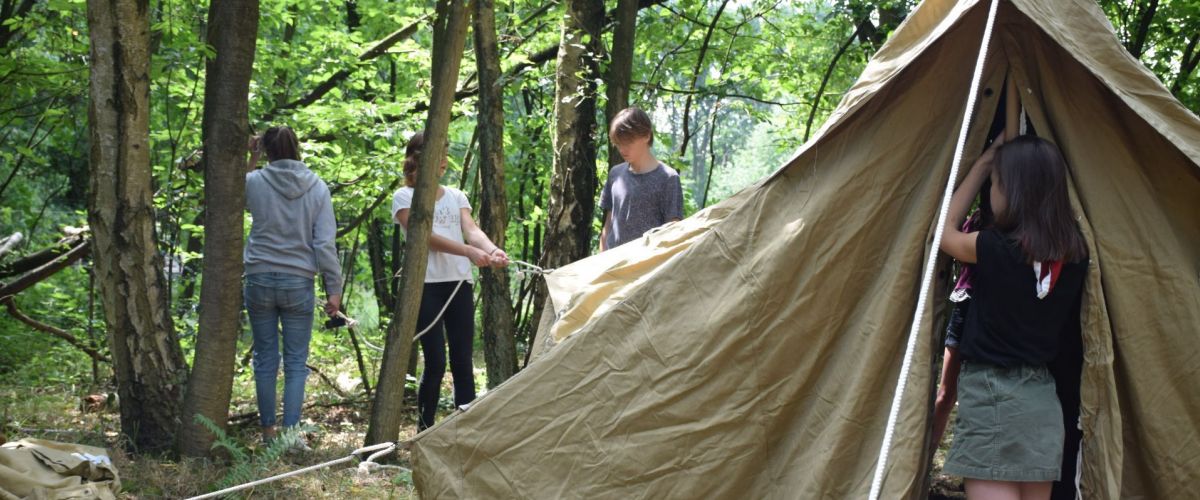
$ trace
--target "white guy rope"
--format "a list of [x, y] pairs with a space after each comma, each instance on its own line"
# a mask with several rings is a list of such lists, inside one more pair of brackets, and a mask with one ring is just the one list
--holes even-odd
[[371, 462], [382, 456], [395, 451], [396, 443], [387, 442], [357, 449], [351, 452], [348, 456], [259, 480], [190, 498], [189, 500], [198, 500], [210, 498], [214, 498], [279, 480], [347, 462], [357, 459], [360, 454], [375, 452], [366, 459], [364, 463]]
[[915, 349], [916, 342], [941, 241], [955, 182], [960, 165], [980, 83], [997, 10], [998, 0], [991, 0], [988, 16], [968, 93], [968, 97], [951, 168], [941, 203], [933, 241], [927, 258], [913, 321], [909, 333], [905, 354], [896, 387], [869, 495], [869, 500], [878, 500], [902, 400]]
[[[547, 269], [522, 261], [513, 259], [509, 263], [517, 265], [513, 270], [519, 274], [526, 274], [547, 275], [553, 272], [554, 268]], [[464, 281], [459, 281], [450, 297], [432, 322], [425, 329], [413, 336], [413, 342], [415, 342], [428, 332], [442, 317], [448, 308], [450, 303], [461, 287]], [[373, 344], [364, 337], [361, 340], [367, 347], [378, 352], [384, 352], [384, 348]], [[350, 318], [343, 315], [339, 311], [338, 315], [347, 320], [348, 324], [355, 321]], [[398, 272], [392, 277], [398, 277], [400, 273]]]

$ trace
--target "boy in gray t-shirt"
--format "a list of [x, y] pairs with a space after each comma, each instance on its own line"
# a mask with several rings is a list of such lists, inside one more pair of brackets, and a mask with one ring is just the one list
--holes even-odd
[[683, 219], [683, 202], [681, 184], [677, 171], [659, 162], [652, 153], [653, 135], [651, 121], [646, 113], [636, 108], [627, 108], [614, 116], [610, 130], [610, 139], [627, 162], [612, 167], [601, 195], [600, 205], [605, 214], [605, 222], [601, 233], [600, 250], [604, 251], [636, 239], [648, 231], [666, 223]]

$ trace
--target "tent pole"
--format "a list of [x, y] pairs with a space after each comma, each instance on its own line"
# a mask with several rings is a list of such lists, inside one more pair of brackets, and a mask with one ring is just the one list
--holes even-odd
[[869, 500], [878, 500], [887, 464], [888, 457], [911, 364], [927, 298], [949, 209], [950, 202], [960, 166], [979, 87], [981, 81], [987, 53], [998, 6], [998, 0], [991, 0], [987, 19], [970, 86], [967, 93], [967, 100], [950, 171], [942, 198], [933, 240], [926, 261], [917, 303], [907, 342], [905, 354], [897, 382], [886, 428], [880, 450], [869, 496]]
[[1015, 80], [1015, 73], [1010, 62], [1007, 78], [1006, 87], [1005, 134], [1006, 140], [1011, 140], [1020, 134], [1021, 111], [1020, 97]]

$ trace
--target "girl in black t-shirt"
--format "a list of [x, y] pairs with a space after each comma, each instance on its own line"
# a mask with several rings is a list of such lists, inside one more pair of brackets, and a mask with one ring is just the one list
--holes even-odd
[[[958, 383], [959, 408], [954, 440], [943, 471], [964, 477], [969, 499], [1049, 499], [1051, 482], [1059, 479], [1064, 435], [1061, 408], [1047, 364], [1056, 356], [1062, 327], [1073, 320], [1086, 272], [1087, 249], [1069, 202], [1066, 164], [1057, 146], [1034, 136], [1021, 136], [1005, 144], [1003, 134], [976, 162], [952, 198], [941, 249], [961, 262], [974, 264], [972, 299], [959, 349], [964, 361]], [[974, 197], [988, 177], [991, 181], [990, 199], [995, 218], [994, 228], [971, 233], [958, 230]]]

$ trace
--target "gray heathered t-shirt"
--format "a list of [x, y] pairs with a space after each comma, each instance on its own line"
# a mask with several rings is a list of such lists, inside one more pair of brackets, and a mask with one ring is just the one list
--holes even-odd
[[680, 180], [677, 171], [661, 163], [651, 171], [640, 174], [633, 173], [627, 162], [612, 167], [601, 195], [601, 210], [612, 212], [612, 222], [606, 245], [610, 249], [641, 237], [646, 232], [675, 219], [683, 219], [683, 200]]

